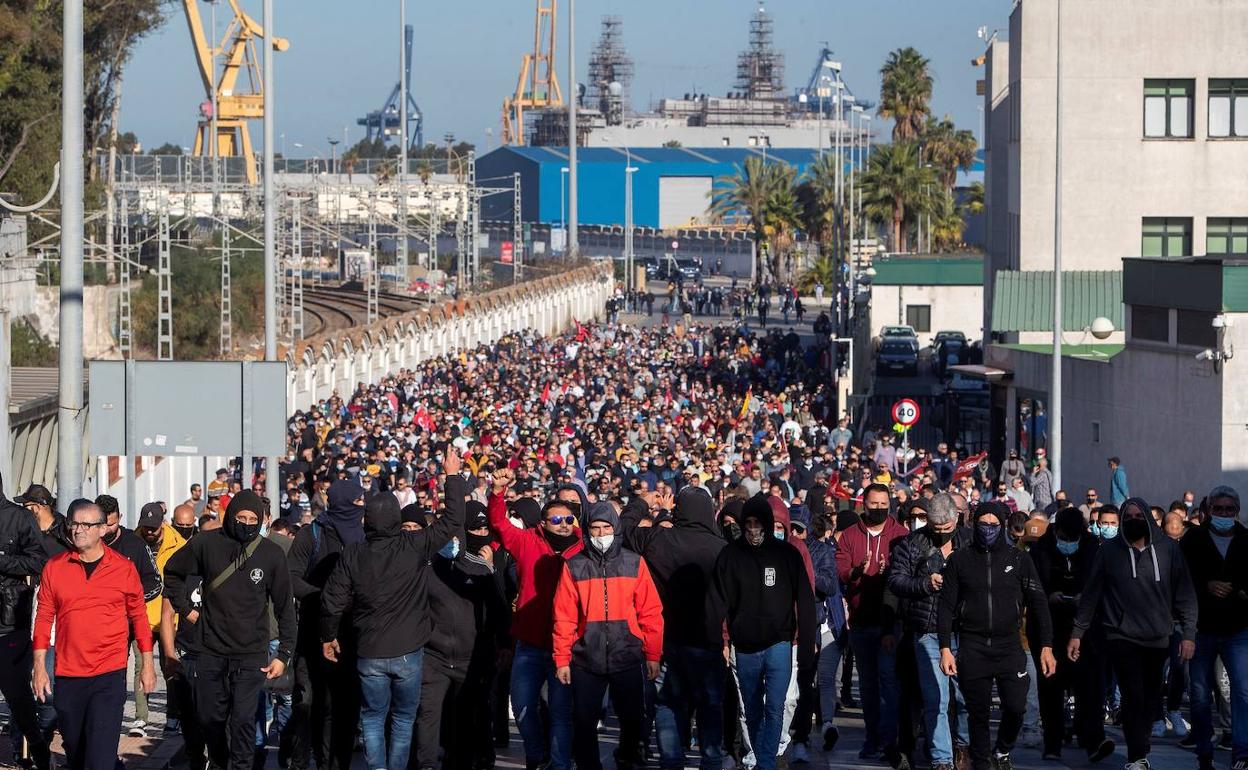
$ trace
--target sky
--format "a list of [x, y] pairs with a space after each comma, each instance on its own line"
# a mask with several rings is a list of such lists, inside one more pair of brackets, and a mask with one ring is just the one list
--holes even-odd
[[[977, 28], [1000, 29], [1004, 39], [1011, 5], [1010, 0], [771, 0], [765, 7], [775, 20], [775, 47], [785, 55], [785, 86], [790, 91], [805, 84], [825, 41], [843, 63], [844, 82], [858, 97], [878, 101], [879, 69], [891, 49], [912, 45], [930, 59], [934, 78], [933, 111], [950, 115], [961, 128], [980, 130], [975, 82], [984, 72], [970, 61], [984, 51]], [[275, 27], [292, 45], [275, 56], [276, 148], [291, 157], [329, 156], [328, 137], [342, 138], [346, 127], [350, 145], [365, 136], [355, 119], [381, 106], [399, 77], [399, 3], [380, 0], [274, 0]], [[447, 132], [484, 148], [499, 144], [502, 100], [515, 89], [523, 53], [532, 50], [535, 0], [453, 0], [437, 3], [408, 0], [407, 21], [415, 27], [411, 89], [425, 116], [424, 138], [440, 143]], [[622, 17], [624, 45], [636, 64], [631, 106], [640, 111], [661, 98], [693, 92], [723, 95], [734, 85], [736, 56], [747, 44], [748, 24], [757, 0], [576, 0], [578, 79], [585, 80], [588, 60], [603, 14]], [[123, 80], [121, 130], [135, 132], [146, 149], [168, 141], [190, 147], [194, 137], [198, 104], [205, 100], [181, 4], [173, 4], [164, 27], [138, 44]], [[558, 72], [566, 94], [567, 0], [559, 3]], [[240, 5], [260, 22], [261, 0], [240, 0]], [[254, 121], [250, 132], [258, 152], [262, 145], [261, 121]], [[223, 31], [230, 4], [218, 3], [218, 26]], [[206, 28], [209, 23], [210, 3], [199, 2]]]

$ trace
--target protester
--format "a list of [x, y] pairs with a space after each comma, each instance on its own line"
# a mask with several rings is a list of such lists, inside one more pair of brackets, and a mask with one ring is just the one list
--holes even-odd
[[574, 712], [573, 753], [578, 770], [601, 770], [597, 732], [599, 708], [608, 692], [620, 725], [619, 749], [614, 757], [620, 770], [644, 766], [644, 748], [641, 743], [644, 698], [642, 674], [651, 682], [659, 677], [664, 628], [662, 605], [645, 561], [634, 552], [623, 548], [622, 539], [616, 538], [620, 518], [610, 502], [596, 502], [586, 514], [585, 549], [568, 560], [555, 593], [553, 611], [553, 653], [557, 680], [571, 687]]
[[[43, 568], [40, 579], [37, 615], [34, 622], [32, 690], [40, 701], [53, 692], [45, 662], [54, 626], [58, 635], [55, 674], [57, 722], [70, 770], [111, 770], [115, 767], [126, 691], [126, 673], [131, 633], [136, 643], [141, 661], [137, 687], [149, 694], [155, 687], [151, 628], [147, 618], [143, 592], [137, 570], [127, 558], [101, 542], [108, 521], [98, 505], [83, 498], [70, 503], [67, 519], [74, 548], [51, 559]], [[38, 759], [45, 768], [49, 758]], [[33, 708], [27, 718], [33, 721]]]
[[[942, 671], [949, 677], [956, 676], [967, 706], [971, 761], [973, 770], [1012, 770], [1011, 752], [1022, 725], [1030, 679], [1019, 633], [1023, 608], [1039, 646], [1040, 672], [1047, 677], [1053, 675], [1056, 664], [1052, 652], [1052, 628], [1047, 602], [1031, 561], [1023, 551], [1010, 546], [1003, 528], [1009, 510], [1001, 501], [981, 504], [975, 513], [971, 546], [953, 552], [944, 566], [937, 619]], [[1001, 716], [995, 743], [990, 739], [990, 719], [993, 684], [1000, 700]], [[959, 649], [955, 658], [952, 648], [954, 627], [958, 630]]]
[[1157, 527], [1145, 502], [1138, 498], [1128, 498], [1121, 506], [1121, 535], [1104, 541], [1093, 560], [1078, 607], [1066, 653], [1076, 663], [1081, 655], [1081, 640], [1096, 621], [1102, 626], [1106, 640], [1106, 653], [1122, 693], [1121, 720], [1127, 748], [1127, 770], [1148, 770], [1154, 714], [1161, 708], [1162, 668], [1167, 658], [1174, 622], [1178, 621], [1182, 635], [1180, 659], [1191, 660], [1195, 647], [1197, 599], [1188, 568], [1178, 543], [1164, 536]]
[[[257, 494], [246, 490], [233, 495], [220, 530], [194, 538], [171, 558], [165, 569], [167, 595], [175, 610], [200, 626], [201, 648], [196, 666], [194, 692], [196, 712], [203, 728], [211, 762], [226, 770], [251, 770], [255, 757], [255, 724], [256, 704], [265, 681], [279, 679], [293, 656], [296, 625], [289, 573], [283, 549], [260, 536], [260, 524], [267, 507]], [[201, 577], [202, 609], [195, 615], [188, 603], [185, 583], [192, 575]], [[279, 643], [276, 656], [270, 659], [270, 630], [267, 614], [270, 603], [277, 620]]]

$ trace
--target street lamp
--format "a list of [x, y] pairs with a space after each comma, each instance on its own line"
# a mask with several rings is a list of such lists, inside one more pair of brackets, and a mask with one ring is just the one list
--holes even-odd
[[565, 187], [570, 171], [569, 167], [565, 166], [560, 169], [561, 173], [560, 196], [561, 196], [560, 223], [560, 227], [564, 232], [564, 237], [563, 250], [566, 254], [568, 243], [567, 238], [566, 201]]
[[624, 258], [626, 274], [625, 289], [632, 292], [635, 288], [633, 242], [633, 193], [632, 176], [640, 169], [631, 165], [631, 157], [626, 149], [627, 164], [625, 168], [624, 245]]
[[331, 164], [330, 173], [337, 173], [336, 151], [336, 147], [339, 143], [341, 141], [333, 137], [327, 137], [327, 140], [331, 148]]
[[1049, 409], [1048, 454], [1055, 489], [1061, 488], [1061, 469], [1065, 461], [1061, 454], [1062, 435], [1062, 341], [1061, 337], [1063, 316], [1062, 293], [1062, 211], [1061, 207], [1062, 177], [1062, 144], [1061, 121], [1062, 95], [1061, 20], [1062, 2], [1057, 0], [1056, 7], [1055, 148], [1054, 237], [1053, 324], [1052, 377]]
[[762, 148], [763, 164], [765, 166], [767, 162], [767, 149], [769, 142], [769, 136], [767, 131], [763, 129], [759, 129], [760, 135], [760, 144]]

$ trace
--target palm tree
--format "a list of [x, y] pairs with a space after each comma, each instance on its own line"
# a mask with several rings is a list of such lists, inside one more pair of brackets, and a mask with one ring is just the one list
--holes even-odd
[[924, 160], [933, 164], [940, 176], [941, 182], [945, 190], [951, 191], [955, 185], [958, 170], [970, 170], [974, 162], [978, 145], [974, 135], [970, 130], [957, 128], [948, 115], [942, 119], [928, 118], [922, 138]]
[[[739, 217], [748, 218], [752, 234], [757, 245], [757, 274], [760, 278], [770, 270], [774, 277], [780, 262], [780, 245], [800, 220], [800, 214], [794, 189], [795, 171], [792, 166], [782, 163], [764, 164], [760, 158], [747, 158], [743, 166], [738, 166], [733, 173], [716, 179], [711, 194], [710, 214], [721, 221]], [[772, 252], [770, 265], [765, 261], [768, 251]]]
[[938, 183], [932, 168], [919, 165], [917, 146], [904, 142], [879, 146], [873, 150], [868, 166], [860, 179], [864, 207], [867, 215], [875, 221], [889, 224], [892, 246], [895, 251], [903, 252], [907, 250], [906, 221], [929, 205], [930, 192]]
[[982, 214], [985, 210], [985, 190], [983, 181], [975, 181], [967, 189], [966, 196], [963, 202], [964, 213], [970, 215]]
[[893, 142], [913, 141], [921, 135], [930, 111], [933, 81], [929, 68], [929, 61], [911, 46], [891, 52], [881, 70], [881, 95], [878, 113], [881, 117], [894, 119]]

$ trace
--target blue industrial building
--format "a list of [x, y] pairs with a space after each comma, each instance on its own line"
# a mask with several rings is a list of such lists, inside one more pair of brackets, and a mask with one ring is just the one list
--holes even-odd
[[[633, 180], [633, 218], [635, 226], [666, 229], [685, 226], [695, 219], [703, 219], [710, 202], [710, 194], [722, 176], [731, 175], [751, 157], [795, 166], [800, 177], [817, 158], [817, 151], [808, 149], [718, 148], [593, 148], [578, 148], [578, 220], [581, 225], [619, 226], [624, 224], [625, 170], [630, 161], [636, 169]], [[567, 147], [504, 147], [490, 152], [477, 160], [477, 183], [483, 187], [511, 187], [514, 173], [520, 173], [522, 193], [522, 221], [558, 226], [567, 216]], [[482, 199], [482, 218], [486, 220], [511, 220], [514, 200], [511, 195], [488, 195]]]

